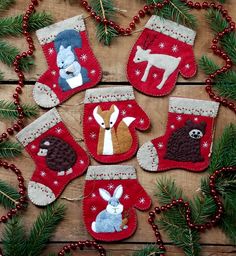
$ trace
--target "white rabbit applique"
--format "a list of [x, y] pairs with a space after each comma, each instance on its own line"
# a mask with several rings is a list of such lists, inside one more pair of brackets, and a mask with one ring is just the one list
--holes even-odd
[[123, 206], [119, 201], [123, 193], [123, 187], [124, 186], [121, 185], [117, 186], [113, 194], [113, 196], [107, 191], [105, 189], [99, 188], [99, 193], [102, 198], [106, 201], [108, 202], [108, 204], [105, 210], [101, 211], [97, 216], [95, 221], [93, 221], [91, 227], [94, 232], [99, 233], [105, 232], [106, 233], [121, 232], [123, 227], [123, 229], [127, 229], [129, 227], [126, 225], [122, 225], [122, 218]]

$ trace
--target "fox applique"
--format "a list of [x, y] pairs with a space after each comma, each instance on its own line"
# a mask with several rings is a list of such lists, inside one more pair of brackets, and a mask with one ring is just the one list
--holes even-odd
[[136, 119], [133, 117], [126, 117], [121, 120], [116, 129], [114, 127], [117, 121], [119, 115], [119, 111], [118, 107], [113, 104], [109, 110], [102, 110], [100, 106], [96, 106], [93, 111], [93, 115], [96, 121], [100, 126], [98, 142], [97, 151], [97, 155], [111, 155], [125, 153], [131, 148], [133, 140], [129, 128], [130, 124]]

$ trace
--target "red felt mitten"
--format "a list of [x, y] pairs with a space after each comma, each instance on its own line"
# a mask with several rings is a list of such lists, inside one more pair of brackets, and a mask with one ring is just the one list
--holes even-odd
[[145, 28], [132, 49], [127, 66], [127, 75], [130, 82], [136, 89], [148, 95], [160, 96], [168, 94], [173, 90], [179, 73], [183, 76], [187, 78], [194, 76], [197, 68], [194, 57], [193, 46], [196, 32], [188, 28], [171, 21], [159, 17], [154, 14], [149, 20], [145, 26]]
[[176, 97], [171, 97], [170, 100], [167, 126], [165, 135], [152, 140], [144, 144], [138, 151], [137, 158], [140, 165], [143, 169], [150, 171], [161, 171], [175, 168], [179, 168], [194, 171], [202, 171], [208, 167], [210, 158], [213, 138], [214, 119], [218, 112], [219, 103], [204, 100], [200, 100]]
[[95, 239], [105, 241], [118, 241], [130, 237], [135, 232], [137, 225], [137, 221], [135, 208], [142, 210], [148, 210], [151, 204], [151, 199], [137, 180], [135, 169], [131, 166], [112, 165], [108, 166], [90, 166], [88, 169], [84, 191], [83, 210], [84, 220], [87, 230]]
[[56, 200], [68, 183], [85, 172], [89, 164], [89, 159], [86, 153], [75, 141], [64, 124], [56, 109], [54, 108], [43, 115], [26, 127], [16, 135], [17, 139], [21, 142], [36, 163], [36, 168], [28, 185], [28, 196], [33, 203], [40, 206], [44, 206], [49, 204]]
[[33, 90], [33, 96], [37, 104], [45, 108], [50, 108], [60, 104], [73, 95], [78, 92], [94, 86], [101, 80], [101, 68], [90, 47], [87, 37], [85, 25], [81, 15], [54, 24], [39, 30], [36, 33], [40, 43], [42, 46], [48, 65], [48, 69], [39, 79], [36, 83]]
[[124, 161], [132, 157], [136, 153], [138, 146], [138, 140], [135, 129], [144, 130], [149, 129], [150, 121], [146, 114], [136, 102], [134, 96], [132, 86], [123, 86], [121, 87], [91, 89], [86, 91], [85, 100], [83, 123], [83, 130], [85, 142], [88, 149], [92, 156], [98, 161], [104, 163], [112, 163]]

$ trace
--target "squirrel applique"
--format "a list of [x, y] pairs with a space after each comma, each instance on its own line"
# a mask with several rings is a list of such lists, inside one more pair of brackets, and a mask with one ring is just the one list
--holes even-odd
[[93, 111], [93, 115], [96, 121], [100, 126], [98, 142], [97, 151], [97, 155], [111, 155], [125, 153], [131, 148], [133, 140], [129, 127], [130, 125], [135, 119], [134, 117], [126, 117], [121, 120], [116, 129], [114, 127], [117, 121], [119, 115], [119, 111], [118, 107], [113, 104], [109, 110], [102, 110], [100, 106], [96, 106]]

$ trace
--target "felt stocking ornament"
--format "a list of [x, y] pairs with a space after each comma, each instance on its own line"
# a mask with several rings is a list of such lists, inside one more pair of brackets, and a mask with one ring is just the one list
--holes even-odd
[[194, 76], [197, 68], [194, 57], [193, 46], [196, 32], [188, 28], [166, 19], [153, 15], [146, 24], [144, 29], [137, 41], [133, 47], [127, 65], [127, 77], [131, 84], [138, 90], [148, 95], [156, 96], [160, 96], [168, 94], [173, 90], [179, 73], [186, 78]]
[[219, 103], [210, 101], [176, 97], [170, 97], [168, 118], [165, 135], [152, 140], [144, 144], [138, 151], [137, 158], [140, 165], [143, 169], [150, 171], [162, 171], [170, 169], [179, 168], [194, 171], [202, 171], [208, 167], [210, 158], [213, 138], [214, 120], [218, 112]]
[[142, 130], [149, 129], [150, 121], [148, 117], [135, 100], [133, 90], [131, 86], [121, 86], [123, 87], [104, 88], [87, 90], [86, 93], [84, 103], [83, 132], [86, 145], [91, 155], [98, 161], [104, 163], [114, 163], [124, 161], [134, 156], [138, 148], [138, 140], [135, 129]]
[[53, 108], [26, 127], [16, 135], [17, 139], [21, 142], [35, 162], [36, 168], [28, 185], [28, 196], [33, 203], [40, 206], [44, 206], [49, 204], [56, 200], [68, 183], [85, 172], [89, 164], [89, 159], [86, 153], [75, 141], [64, 124], [60, 116], [55, 108]]
[[149, 209], [151, 205], [151, 199], [137, 180], [135, 169], [131, 166], [112, 165], [108, 166], [104, 165], [105, 166], [90, 166], [87, 173], [84, 191], [83, 209], [83, 213], [85, 225], [88, 231], [95, 239], [105, 241], [118, 241], [130, 237], [135, 232], [137, 225], [137, 220], [135, 208], [143, 211]]
[[37, 104], [45, 108], [50, 108], [60, 104], [76, 93], [78, 92], [94, 86], [101, 80], [101, 68], [90, 47], [86, 32], [84, 21], [81, 15], [80, 15], [54, 24], [39, 30], [36, 33], [43, 50], [46, 59], [48, 64], [48, 69], [39, 79], [36, 83], [33, 90], [33, 96]]

